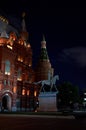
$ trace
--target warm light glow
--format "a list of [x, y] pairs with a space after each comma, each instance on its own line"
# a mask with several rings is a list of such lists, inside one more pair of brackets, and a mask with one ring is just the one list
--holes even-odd
[[26, 42], [24, 40], [24, 45], [26, 48]]
[[28, 44], [27, 47], [30, 48], [30, 44]]
[[0, 84], [0, 92], [2, 88], [2, 84]]
[[17, 86], [13, 87], [13, 93], [16, 93], [16, 87]]
[[19, 55], [18, 60], [19, 62], [21, 60]]
[[17, 78], [18, 81], [22, 81], [22, 78]]
[[15, 32], [11, 32], [10, 35], [10, 40], [9, 38], [10, 42], [12, 42], [16, 40], [16, 36]]
[[25, 95], [25, 89], [22, 90], [22, 95]]
[[10, 75], [10, 72], [5, 72], [6, 75]]
[[7, 46], [8, 48], [12, 50], [12, 46], [8, 45]]
[[0, 44], [1, 47], [3, 44]]
[[3, 44], [7, 42], [7, 39], [3, 38], [0, 37], [0, 44]]
[[29, 64], [29, 67], [31, 67], [31, 64]]
[[35, 90], [34, 92], [34, 96], [36, 97], [37, 96], [37, 92]]
[[20, 61], [23, 62], [23, 58], [22, 57]]
[[19, 39], [18, 43], [22, 45], [24, 44], [24, 41], [21, 39]]
[[27, 90], [27, 94], [29, 97], [30, 92], [31, 91]]
[[19, 56], [18, 59], [18, 61], [23, 62], [23, 58]]

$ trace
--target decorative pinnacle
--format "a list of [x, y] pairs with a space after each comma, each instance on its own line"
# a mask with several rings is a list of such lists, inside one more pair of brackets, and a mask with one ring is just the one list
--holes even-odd
[[24, 11], [22, 14], [23, 19], [25, 17], [26, 13]]
[[26, 31], [26, 26], [24, 16], [25, 18], [25, 12], [22, 13], [22, 19], [23, 17], [22, 22], [22, 30], [25, 31]]
[[45, 41], [45, 37], [43, 33], [43, 41]]

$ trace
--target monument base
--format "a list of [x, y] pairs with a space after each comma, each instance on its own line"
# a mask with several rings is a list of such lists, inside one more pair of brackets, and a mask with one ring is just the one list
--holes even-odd
[[57, 95], [56, 97], [57, 93], [58, 92], [40, 92], [39, 97], [39, 106], [38, 111], [54, 111], [52, 112], [57, 111]]
[[16, 112], [17, 110], [16, 106], [13, 106], [12, 108], [12, 112]]

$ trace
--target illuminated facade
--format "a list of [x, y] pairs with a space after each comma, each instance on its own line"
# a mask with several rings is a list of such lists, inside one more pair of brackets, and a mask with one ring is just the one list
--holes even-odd
[[22, 28], [20, 33], [16, 33], [17, 31], [12, 28], [11, 29], [8, 34], [6, 31], [7, 27], [11, 25], [8, 24], [8, 20], [7, 20], [1, 16], [0, 17], [0, 22], [6, 25], [4, 27], [0, 32], [0, 111], [35, 111], [38, 103], [38, 97], [39, 87], [33, 83], [35, 79], [35, 74], [32, 68], [32, 50], [29, 42], [28, 41], [28, 33], [26, 30], [25, 21], [23, 16], [22, 24]]

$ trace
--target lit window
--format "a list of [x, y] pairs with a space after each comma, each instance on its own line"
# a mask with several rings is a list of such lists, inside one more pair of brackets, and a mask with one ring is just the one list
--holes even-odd
[[26, 46], [26, 42], [24, 40], [24, 46]]
[[6, 60], [5, 63], [5, 73], [6, 75], [10, 75], [10, 61]]
[[22, 72], [21, 68], [19, 68], [17, 74], [17, 80], [21, 81], [22, 79]]
[[4, 85], [6, 85], [6, 80], [4, 80]]
[[23, 58], [19, 56], [18, 59], [18, 61], [23, 62]]
[[28, 44], [27, 47], [30, 48], [30, 44]]
[[8, 80], [8, 86], [10, 86], [10, 80]]
[[25, 89], [22, 90], [22, 95], [25, 95]]
[[16, 87], [17, 86], [13, 87], [13, 93], [16, 93]]
[[21, 62], [23, 62], [23, 58], [21, 58]]
[[31, 64], [29, 64], [29, 67], [31, 67]]
[[31, 91], [27, 90], [27, 94], [29, 97], [30, 92]]
[[19, 55], [18, 60], [19, 62], [21, 59]]
[[34, 96], [36, 97], [37, 96], [37, 92], [35, 90], [34, 92]]
[[0, 84], [0, 92], [2, 88], [2, 84]]
[[8, 48], [12, 50], [12, 46], [8, 45], [7, 46]]

